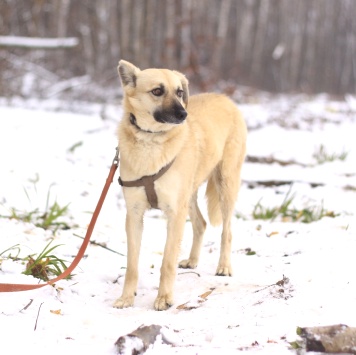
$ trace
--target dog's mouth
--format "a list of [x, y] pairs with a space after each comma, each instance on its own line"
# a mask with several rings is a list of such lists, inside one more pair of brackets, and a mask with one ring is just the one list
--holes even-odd
[[176, 124], [180, 124], [184, 122], [187, 116], [187, 112], [181, 105], [177, 105], [168, 110], [166, 109], [159, 109], [154, 112], [153, 116], [156, 121], [162, 123]]

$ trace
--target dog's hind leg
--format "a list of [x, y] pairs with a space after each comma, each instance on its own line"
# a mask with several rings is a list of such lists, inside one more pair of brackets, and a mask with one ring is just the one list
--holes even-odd
[[233, 145], [227, 144], [223, 160], [216, 169], [214, 178], [220, 198], [220, 205], [222, 216], [223, 228], [222, 228], [220, 256], [218, 266], [216, 271], [216, 275], [223, 276], [232, 276], [231, 257], [231, 246], [232, 242], [231, 221], [237, 196], [240, 186], [240, 173], [243, 160], [243, 156], [239, 157], [234, 154]]
[[193, 231], [193, 239], [192, 246], [189, 258], [181, 261], [180, 260], [179, 267], [184, 268], [196, 268], [198, 263], [204, 234], [206, 227], [206, 222], [203, 217], [198, 206], [197, 199], [197, 192], [192, 197], [190, 204], [189, 211], [189, 216], [191, 220]]
[[223, 276], [232, 276], [231, 257], [231, 245], [232, 241], [231, 224], [231, 220], [233, 212], [235, 199], [234, 198], [237, 192], [236, 182], [230, 181], [225, 181], [225, 177], [222, 177], [221, 185], [219, 187], [221, 212], [222, 210], [223, 225], [221, 239], [220, 256], [218, 266], [216, 271], [216, 275]]
[[127, 245], [127, 267], [122, 295], [114, 304], [114, 307], [121, 308], [133, 306], [135, 296], [137, 287], [138, 279], [138, 265], [141, 242], [143, 227], [143, 217], [144, 211], [134, 211], [132, 210], [127, 212], [126, 221]]

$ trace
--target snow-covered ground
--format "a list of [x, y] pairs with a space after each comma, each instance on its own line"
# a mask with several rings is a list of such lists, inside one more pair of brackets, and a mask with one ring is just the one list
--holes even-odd
[[[146, 354], [235, 354], [241, 352], [265, 354], [293, 354], [289, 343], [298, 339], [295, 328], [300, 327], [342, 323], [356, 327], [356, 256], [356, 227], [355, 212], [356, 190], [356, 99], [351, 96], [337, 103], [322, 95], [314, 98], [301, 96], [260, 99], [240, 106], [249, 125], [248, 155], [258, 159], [246, 161], [243, 171], [243, 182], [236, 208], [237, 217], [233, 221], [233, 277], [214, 277], [219, 255], [220, 229], [208, 227], [206, 234], [200, 263], [195, 271], [179, 269], [175, 289], [175, 304], [168, 311], [158, 312], [153, 310], [159, 279], [159, 271], [165, 239], [165, 220], [159, 211], [150, 211], [146, 217], [140, 261], [140, 279], [134, 307], [121, 310], [112, 307], [113, 302], [120, 296], [125, 273], [126, 257], [95, 245], [89, 246], [72, 279], [33, 291], [0, 294], [0, 330], [2, 351], [13, 354], [116, 354], [115, 340], [143, 325], [157, 324], [166, 327], [165, 335], [174, 345], [163, 344], [159, 337]], [[56, 231], [52, 245], [62, 244], [53, 253], [69, 262], [76, 253], [84, 235], [114, 157], [116, 143], [115, 130], [122, 111], [120, 107], [82, 107], [82, 114], [57, 110], [59, 102], [16, 102], [12, 105], [0, 99], [0, 143], [1, 159], [0, 216], [9, 215], [12, 207], [22, 211], [44, 210], [48, 193], [51, 205], [56, 200], [61, 207], [70, 204], [68, 216], [64, 220], [72, 229]], [[22, 274], [25, 264], [7, 257], [17, 255], [17, 249], [2, 253], [9, 248], [18, 244], [20, 258], [40, 253], [53, 236], [52, 232], [14, 219], [0, 218], [0, 283], [37, 283], [37, 279]], [[116, 177], [103, 208], [92, 239], [122, 254], [126, 254], [126, 238], [124, 230], [125, 206]], [[319, 206], [338, 215], [334, 218], [328, 217], [308, 224], [280, 220], [266, 221], [252, 219], [252, 213], [257, 203], [270, 208], [280, 206], [288, 192], [295, 196], [292, 206], [299, 210], [305, 207]], [[329, 156], [346, 155], [345, 159], [318, 164], [314, 155], [322, 147]], [[189, 252], [192, 234], [188, 221], [180, 255], [183, 259]], [[198, 296], [213, 289], [202, 303]], [[271, 158], [272, 164], [265, 164], [262, 158]], [[177, 307], [190, 301], [187, 307]]]

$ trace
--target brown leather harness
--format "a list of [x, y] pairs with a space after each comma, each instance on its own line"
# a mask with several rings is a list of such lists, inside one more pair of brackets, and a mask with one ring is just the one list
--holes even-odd
[[[155, 180], [159, 179], [163, 174], [165, 174], [172, 165], [175, 159], [173, 159], [170, 163], [165, 166], [154, 175], [144, 176], [136, 180], [132, 181], [123, 181], [120, 176], [118, 180], [121, 186], [126, 187], [144, 187], [148, 201], [151, 207], [151, 208], [158, 209], [158, 200], [154, 185]], [[129, 118], [130, 123], [139, 131], [151, 134], [157, 134], [164, 133], [160, 131], [158, 132], [142, 129], [138, 124], [136, 118], [131, 112]]]
[[143, 186], [145, 189], [146, 194], [148, 201], [151, 206], [151, 208], [158, 209], [158, 200], [154, 185], [155, 180], [159, 179], [163, 174], [165, 174], [172, 165], [174, 161], [173, 159], [170, 163], [165, 166], [155, 174], [153, 175], [148, 176], [144, 176], [139, 179], [132, 181], [123, 181], [120, 176], [118, 180], [121, 186], [126, 187], [139, 187]]

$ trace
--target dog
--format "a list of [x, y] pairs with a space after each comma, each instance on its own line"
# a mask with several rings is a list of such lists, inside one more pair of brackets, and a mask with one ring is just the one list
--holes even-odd
[[125, 229], [127, 234], [127, 269], [121, 297], [114, 303], [114, 307], [121, 308], [133, 306], [138, 280], [138, 264], [145, 211], [153, 207], [162, 210], [167, 218], [167, 237], [163, 256], [158, 293], [153, 306], [157, 310], [165, 310], [173, 305], [173, 291], [180, 247], [187, 215], [189, 215], [193, 229], [193, 241], [189, 258], [180, 262], [179, 268], [195, 268], [198, 263], [206, 223], [197, 204], [197, 193], [199, 186], [206, 182], [206, 194], [209, 219], [212, 225], [222, 225], [221, 248], [216, 275], [232, 276], [231, 257], [231, 221], [237, 196], [240, 186], [240, 172], [245, 157], [247, 129], [244, 121], [235, 104], [226, 95], [210, 93], [189, 96], [188, 80], [182, 73], [172, 70], [155, 68], [142, 70], [129, 62], [120, 59], [118, 69], [124, 93], [123, 104], [124, 113], [119, 125], [118, 132], [120, 159], [120, 178], [127, 210]]

